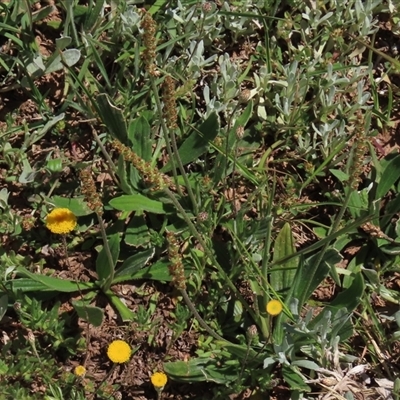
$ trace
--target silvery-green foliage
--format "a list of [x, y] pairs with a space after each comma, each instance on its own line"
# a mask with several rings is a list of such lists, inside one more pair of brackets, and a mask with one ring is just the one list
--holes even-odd
[[189, 48], [186, 52], [188, 63], [187, 68], [189, 72], [189, 76], [196, 78], [200, 77], [204, 68], [213, 64], [214, 61], [217, 57], [217, 55], [213, 55], [207, 58], [204, 57], [204, 44], [203, 40], [198, 41], [200, 42], [193, 41], [190, 43]]
[[300, 67], [296, 60], [283, 68], [283, 78], [278, 81], [269, 81], [282, 87], [281, 88], [280, 92], [275, 95], [275, 106], [281, 114], [277, 121], [281, 124], [286, 124], [290, 125], [294, 123], [291, 119], [294, 114], [293, 109], [303, 102], [309, 88], [308, 81], [305, 73], [304, 75], [304, 67]]
[[382, 4], [382, 0], [368, 0], [365, 2], [355, 1], [355, 10], [356, 20], [360, 29], [359, 28], [359, 33], [364, 36], [372, 34], [378, 30], [378, 22], [376, 19], [374, 20], [372, 13], [378, 6]]
[[[254, 33], [254, 21], [246, 16], [234, 15], [227, 15], [224, 19], [224, 24], [227, 29], [231, 31], [235, 40], [240, 36], [249, 33]], [[233, 12], [241, 13], [241, 11], [246, 13], [253, 12], [257, 12], [257, 9], [255, 9], [255, 2], [251, 0], [246, 0], [240, 7], [232, 6], [231, 2], [223, 2], [221, 9], [222, 11]], [[259, 4], [259, 8], [263, 6], [262, 4]]]
[[125, 34], [129, 34], [131, 35], [135, 33], [139, 30], [142, 17], [136, 12], [137, 8], [133, 6], [128, 6], [125, 12], [121, 13], [120, 17], [121, 19], [121, 26], [122, 30]]
[[[203, 92], [205, 102], [207, 107], [206, 116], [207, 116], [214, 111], [219, 112], [223, 111], [230, 114], [234, 109], [237, 102], [232, 100], [237, 97], [239, 90], [238, 79], [241, 73], [240, 66], [230, 60], [229, 54], [225, 54], [218, 57], [218, 63], [220, 74], [215, 74], [212, 79], [210, 86], [205, 85]], [[234, 124], [234, 117], [232, 121]]]
[[330, 11], [326, 13], [322, 11], [322, 8], [318, 6], [318, 3], [309, 3], [310, 7], [303, 1], [304, 10], [302, 13], [303, 21], [302, 25], [305, 35], [312, 35], [314, 31], [322, 26], [327, 26], [334, 29], [337, 27], [348, 27], [348, 32], [365, 36], [374, 33], [378, 28], [376, 18], [374, 21], [373, 12], [382, 4], [382, 0], [370, 0], [363, 2], [356, 0], [330, 0], [324, 1]]
[[211, 7], [210, 11], [205, 11], [201, 3], [199, 3], [191, 7], [182, 4], [182, 2], [178, 1], [176, 7], [167, 9], [166, 14], [170, 16], [171, 20], [167, 27], [170, 35], [172, 39], [180, 36], [180, 45], [185, 47], [192, 41], [201, 37], [206, 46], [210, 45], [216, 38], [220, 37], [224, 29], [221, 19], [215, 4], [210, 2]]
[[225, 102], [229, 102], [231, 99], [235, 98], [238, 94], [238, 79], [241, 71], [238, 65], [231, 61], [230, 56], [226, 53], [218, 58], [218, 62], [220, 70], [220, 76], [215, 75], [213, 79], [213, 83], [211, 87], [213, 91], [219, 98]]
[[[264, 360], [264, 369], [278, 362], [283, 365], [303, 367], [316, 370], [320, 367], [325, 367], [337, 365], [342, 357], [339, 347], [342, 333], [349, 327], [351, 314], [349, 314], [345, 308], [338, 310], [334, 314], [328, 309], [323, 310], [322, 315], [314, 319], [314, 310], [310, 309], [304, 317], [298, 316], [298, 299], [292, 299], [289, 307], [296, 322], [288, 324], [284, 324], [284, 338], [281, 345], [274, 344], [274, 355]], [[313, 363], [306, 367], [303, 365], [305, 361]]]
[[210, 89], [207, 83], [204, 87], [203, 91], [203, 95], [206, 106], [206, 111], [204, 115], [203, 116], [205, 119], [211, 114], [214, 112], [218, 113], [223, 111], [226, 109], [226, 105], [218, 100], [215, 96], [211, 98], [210, 95]]
[[345, 129], [345, 121], [343, 120], [340, 121], [336, 119], [331, 121], [330, 123], [320, 123], [316, 124], [314, 123], [310, 123], [316, 135], [313, 135], [313, 147], [316, 148], [318, 142], [322, 148], [323, 152], [326, 154], [329, 148], [331, 147], [333, 139], [339, 139], [344, 137], [348, 134]]

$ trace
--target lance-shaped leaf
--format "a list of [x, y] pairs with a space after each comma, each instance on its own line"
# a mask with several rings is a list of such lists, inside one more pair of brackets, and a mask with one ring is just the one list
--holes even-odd
[[[296, 251], [294, 240], [289, 223], [285, 223], [278, 235], [275, 241], [274, 247], [273, 260], [275, 262], [281, 259], [286, 259], [287, 261], [281, 263], [277, 263], [270, 275], [270, 281], [273, 288], [276, 291], [283, 294], [292, 286], [298, 265], [298, 257], [295, 257]], [[294, 256], [288, 259], [292, 255]]]

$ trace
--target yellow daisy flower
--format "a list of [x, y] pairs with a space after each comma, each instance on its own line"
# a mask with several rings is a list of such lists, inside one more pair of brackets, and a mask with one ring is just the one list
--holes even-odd
[[157, 391], [157, 389], [159, 390], [163, 388], [167, 382], [167, 376], [165, 373], [161, 372], [155, 372], [151, 377], [151, 382]]
[[283, 307], [281, 302], [278, 300], [274, 299], [274, 300], [269, 301], [266, 306], [266, 312], [272, 316], [276, 316], [279, 315], [282, 311]]
[[107, 352], [108, 357], [112, 362], [117, 363], [123, 363], [127, 362], [130, 358], [131, 354], [131, 349], [130, 345], [126, 342], [122, 340], [114, 340], [109, 346]]
[[77, 218], [69, 209], [65, 208], [56, 208], [50, 212], [47, 216], [46, 221], [46, 226], [52, 233], [57, 234], [66, 234], [72, 231], [75, 227], [77, 223]]
[[74, 374], [79, 377], [81, 377], [85, 375], [86, 373], [86, 368], [84, 366], [80, 365], [78, 365], [74, 370]]

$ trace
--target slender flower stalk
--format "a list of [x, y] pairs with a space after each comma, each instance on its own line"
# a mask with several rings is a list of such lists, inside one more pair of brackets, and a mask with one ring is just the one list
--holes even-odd
[[[178, 129], [177, 122], [176, 104], [175, 93], [175, 85], [171, 76], [166, 75], [163, 87], [164, 114], [165, 120], [162, 120], [162, 124], [163, 130], [166, 135], [167, 150], [170, 156], [171, 162], [177, 161], [178, 167], [185, 182], [185, 186], [192, 204], [195, 215], [198, 213], [198, 205], [195, 197], [179, 154], [175, 136], [175, 129]], [[158, 98], [158, 94], [156, 90], [155, 82], [154, 81], [153, 89], [155, 97]], [[177, 186], [179, 187], [176, 176], [175, 178]], [[169, 141], [171, 141], [172, 149], [169, 145]], [[157, 104], [160, 104], [159, 100]], [[181, 195], [178, 189], [178, 193]]]
[[91, 172], [90, 168], [87, 168], [80, 171], [81, 185], [81, 189], [89, 208], [96, 213], [97, 218], [99, 223], [100, 231], [102, 236], [103, 244], [111, 272], [107, 278], [102, 284], [102, 290], [107, 291], [110, 287], [114, 277], [114, 262], [111, 253], [107, 238], [106, 231], [102, 217], [103, 213], [103, 204], [100, 197], [99, 193], [97, 191]]
[[161, 372], [156, 372], [152, 374], [150, 379], [157, 393], [157, 399], [161, 399], [162, 392], [168, 380], [167, 376], [165, 373]]
[[[164, 137], [167, 150], [170, 160], [172, 168], [172, 172], [177, 189], [178, 194], [182, 197], [183, 195], [179, 185], [178, 179], [178, 175], [177, 173], [175, 160], [170, 142], [172, 142], [170, 139], [169, 130], [164, 119], [161, 117], [160, 121]], [[150, 75], [150, 80], [153, 93], [154, 94], [154, 98], [159, 115], [162, 115], [162, 107], [160, 99], [158, 93], [158, 89], [154, 77]]]

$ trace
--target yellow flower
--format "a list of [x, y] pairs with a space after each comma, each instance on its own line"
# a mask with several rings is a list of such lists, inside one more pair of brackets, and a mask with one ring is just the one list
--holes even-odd
[[165, 373], [161, 372], [155, 372], [151, 377], [151, 382], [155, 388], [156, 389], [162, 389], [165, 385], [167, 382], [167, 376]]
[[115, 363], [122, 363], [126, 362], [130, 359], [131, 353], [131, 349], [130, 345], [126, 342], [122, 340], [114, 340], [109, 346], [107, 352], [107, 354], [110, 360]]
[[46, 221], [46, 226], [52, 233], [59, 234], [65, 234], [71, 232], [75, 227], [77, 223], [77, 218], [69, 209], [65, 208], [56, 208], [50, 212], [47, 216]]
[[78, 365], [74, 370], [74, 374], [79, 377], [81, 377], [85, 375], [86, 373], [86, 368], [84, 366], [80, 365]]
[[278, 300], [274, 299], [274, 300], [269, 301], [266, 306], [266, 312], [272, 316], [276, 316], [281, 313], [281, 312], [283, 308], [282, 303]]

